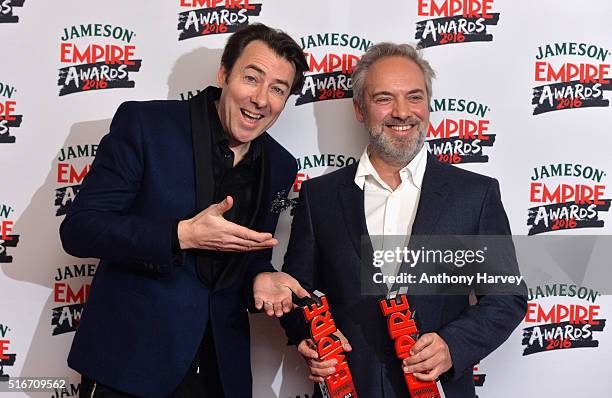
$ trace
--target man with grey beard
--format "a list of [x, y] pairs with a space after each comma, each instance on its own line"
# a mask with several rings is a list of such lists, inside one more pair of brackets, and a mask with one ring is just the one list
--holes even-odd
[[[415, 48], [405, 44], [381, 43], [370, 47], [353, 72], [354, 108], [357, 120], [369, 131], [370, 142], [357, 163], [302, 184], [283, 270], [296, 278], [305, 289], [320, 290], [326, 294], [338, 328], [336, 334], [343, 342], [357, 394], [364, 397], [406, 397], [407, 391], [401, 369], [422, 381], [439, 380], [447, 397], [474, 397], [473, 366], [503, 343], [524, 317], [527, 299], [521, 295], [478, 295], [476, 304], [471, 306], [467, 295], [441, 296], [411, 295], [410, 306], [417, 311], [416, 320], [420, 335], [410, 352], [411, 356], [401, 362], [397, 359], [377, 300], [395, 286], [389, 282], [376, 282], [361, 265], [362, 259], [371, 257], [373, 248], [362, 244], [368, 236], [455, 235], [511, 235], [497, 180], [437, 162], [427, 151], [424, 142], [429, 124], [429, 104], [432, 94], [433, 69]], [[320, 382], [335, 372], [336, 359], [320, 361], [300, 314], [295, 311], [280, 319], [290, 340], [308, 363], [310, 380]], [[399, 263], [381, 269], [385, 276], [397, 276]], [[317, 388], [314, 397], [321, 395]]]

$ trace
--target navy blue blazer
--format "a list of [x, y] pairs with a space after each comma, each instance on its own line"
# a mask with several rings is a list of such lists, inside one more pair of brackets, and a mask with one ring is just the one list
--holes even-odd
[[[292, 226], [291, 235], [282, 270], [292, 275], [307, 289], [318, 289], [326, 294], [338, 327], [347, 338], [353, 349], [347, 357], [358, 395], [370, 398], [407, 396], [407, 390], [401, 370], [400, 361], [396, 358], [376, 296], [361, 294], [363, 279], [373, 284], [366, 289], [375, 293], [376, 286], [371, 279], [361, 276], [362, 235], [368, 235], [365, 217], [363, 192], [354, 182], [357, 163], [336, 171], [303, 183]], [[505, 341], [524, 316], [527, 304], [525, 295], [488, 296], [478, 296], [478, 305], [470, 306], [468, 295], [415, 296], [409, 298], [411, 306], [416, 312], [417, 324], [421, 333], [437, 332], [449, 346], [453, 367], [440, 378], [447, 398], [473, 398], [475, 394], [473, 379], [473, 366]], [[510, 227], [501, 202], [498, 184], [494, 179], [438, 162], [433, 156], [428, 155], [419, 204], [411, 235], [510, 235]], [[292, 345], [306, 337], [303, 323], [296, 311], [280, 319]], [[319, 395], [316, 387], [315, 396]]]
[[[204, 92], [188, 101], [125, 102], [117, 111], [108, 134], [102, 138], [92, 167], [60, 228], [62, 243], [67, 252], [78, 257], [101, 258], [68, 359], [69, 366], [89, 378], [124, 392], [145, 397], [163, 397], [171, 393], [183, 378], [195, 357], [210, 316], [223, 387], [227, 397], [252, 397], [249, 336], [247, 307], [252, 300], [252, 279], [260, 272], [273, 270], [270, 250], [249, 253], [238, 268], [222, 274], [214, 291], [209, 290], [197, 276], [197, 251], [189, 252], [179, 262], [172, 254], [172, 230], [177, 220], [190, 218], [212, 204], [214, 190], [210, 133]], [[270, 211], [270, 204], [280, 191], [285, 196], [294, 180], [297, 167], [295, 158], [265, 132], [260, 138], [263, 148], [263, 194], [254, 225], [255, 230], [274, 233], [279, 215]]]

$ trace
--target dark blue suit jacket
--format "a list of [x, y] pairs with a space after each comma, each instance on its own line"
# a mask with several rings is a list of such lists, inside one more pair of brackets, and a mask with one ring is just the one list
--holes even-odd
[[[62, 242], [67, 252], [78, 257], [93, 257], [101, 259], [68, 359], [69, 366], [91, 379], [130, 394], [149, 397], [163, 397], [172, 392], [186, 373], [202, 340], [210, 313], [222, 383], [227, 397], [251, 397], [250, 338], [247, 310], [253, 278], [258, 272], [275, 270], [270, 263], [271, 250], [249, 253], [239, 267], [223, 272], [213, 292], [197, 276], [197, 250], [177, 261], [171, 250], [172, 230], [177, 220], [190, 218], [212, 203], [214, 189], [210, 135], [204, 92], [189, 101], [126, 102], [120, 106], [112, 122], [109, 134], [102, 138], [94, 163], [60, 229]], [[254, 230], [274, 233], [279, 215], [270, 211], [270, 204], [279, 192], [287, 192], [295, 177], [297, 161], [265, 132], [259, 139], [263, 146], [262, 199], [255, 221]]]
[[[361, 294], [363, 280], [369, 280], [372, 286], [364, 288], [373, 293], [377, 288], [370, 278], [361, 276], [362, 235], [367, 235], [363, 192], [354, 182], [357, 163], [327, 175], [303, 183], [292, 226], [291, 236], [282, 270], [297, 278], [305, 289], [318, 289], [327, 295], [336, 324], [349, 341], [353, 349], [347, 357], [358, 395], [370, 398], [408, 396], [404, 379], [375, 296]], [[415, 296], [409, 298], [411, 306], [416, 312], [417, 324], [421, 333], [437, 332], [449, 346], [453, 367], [440, 378], [447, 398], [473, 398], [475, 394], [472, 367], [502, 343], [523, 318], [526, 308], [526, 297], [519, 295], [494, 296], [488, 295], [480, 296], [477, 306], [470, 306], [468, 295]], [[433, 156], [428, 155], [419, 204], [411, 235], [510, 235], [509, 224], [501, 202], [497, 180], [437, 162]], [[291, 343], [295, 344], [305, 337], [303, 323], [296, 311], [281, 319]]]

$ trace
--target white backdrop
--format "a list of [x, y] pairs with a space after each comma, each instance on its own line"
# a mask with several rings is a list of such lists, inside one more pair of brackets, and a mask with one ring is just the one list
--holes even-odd
[[[73, 258], [62, 251], [57, 230], [66, 210], [118, 105], [125, 100], [184, 99], [212, 82], [227, 35], [239, 23], [262, 22], [286, 31], [304, 45], [313, 66], [309, 84], [329, 84], [313, 98], [332, 97], [310, 102], [308, 88], [299, 100], [293, 96], [270, 133], [298, 158], [301, 166], [292, 197], [297, 195], [300, 180], [325, 174], [359, 157], [367, 136], [354, 119], [346, 75], [351, 63], [363, 53], [364, 46], [381, 41], [424, 43], [425, 53], [439, 76], [434, 83], [432, 126], [484, 125], [480, 138], [458, 137], [463, 127], [447, 137], [431, 136], [430, 148], [442, 149], [440, 160], [458, 162], [461, 167], [498, 178], [513, 234], [610, 234], [608, 172], [612, 167], [608, 146], [611, 118], [612, 3], [606, 0], [586, 0], [580, 3], [552, 1], [448, 0], [451, 6], [470, 7], [477, 15], [461, 15], [464, 8], [429, 15], [432, 10], [444, 10], [442, 0], [379, 2], [357, 0], [313, 1], [252, 0], [248, 1], [178, 0], [155, 2], [141, 0], [71, 1], [1, 0], [0, 5], [0, 37], [2, 41], [0, 83], [0, 378], [24, 376], [68, 376], [72, 385], [66, 391], [27, 394], [35, 396], [75, 396], [79, 377], [66, 367], [66, 357], [97, 261]], [[606, 359], [612, 355], [610, 332], [605, 324], [612, 302], [609, 296], [599, 296], [593, 301], [569, 296], [558, 290], [548, 297], [532, 299], [531, 305], [548, 309], [558, 304], [596, 306], [600, 324], [592, 327], [591, 347], [575, 348], [576, 341], [547, 341], [541, 352], [525, 353], [526, 347], [538, 351], [533, 342], [523, 343], [523, 329], [551, 324], [534, 316], [526, 319], [508, 341], [476, 368], [479, 397], [545, 397], [610, 396], [612, 388]], [[309, 397], [313, 388], [306, 380], [305, 366], [292, 347], [285, 348], [285, 338], [277, 322], [258, 315], [252, 316], [254, 397]], [[552, 192], [560, 184], [581, 184], [600, 191], [599, 204], [587, 216], [565, 214], [529, 221], [529, 209], [544, 206], [544, 213], [571, 206], [570, 198], [541, 198], [544, 186]], [[89, 45], [105, 46], [134, 65], [106, 64], [104, 59], [78, 59]], [[281, 243], [274, 253], [274, 265], [281, 266], [290, 224], [290, 214], [283, 212], [276, 235]], [[569, 97], [540, 105], [538, 86]], [[575, 68], [590, 72], [585, 76], [557, 76], [557, 72]], [[442, 24], [448, 34], [433, 34], [430, 27]], [[554, 173], [557, 164], [570, 164], [568, 172]], [[98, 72], [107, 68], [109, 77], [79, 74]], [[200, 25], [199, 18], [207, 19], [210, 26]], [[540, 177], [533, 181], [534, 168]]]

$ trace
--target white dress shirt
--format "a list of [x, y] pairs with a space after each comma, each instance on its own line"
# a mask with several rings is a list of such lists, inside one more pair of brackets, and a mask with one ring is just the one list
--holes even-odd
[[[360, 159], [354, 180], [358, 187], [364, 191], [364, 206], [367, 229], [370, 236], [382, 237], [382, 239], [373, 239], [374, 250], [394, 250], [398, 244], [396, 238], [386, 243], [391, 246], [386, 248], [384, 236], [400, 236], [405, 237], [403, 244], [407, 244], [412, 231], [413, 224], [418, 206], [423, 178], [426, 166], [426, 156], [427, 150], [424, 145], [408, 165], [400, 170], [401, 183], [394, 191], [381, 178], [370, 161], [368, 148], [365, 149]], [[382, 271], [384, 275], [396, 275], [399, 269], [399, 262], [383, 266]], [[391, 284], [387, 283], [387, 287], [391, 288]]]

